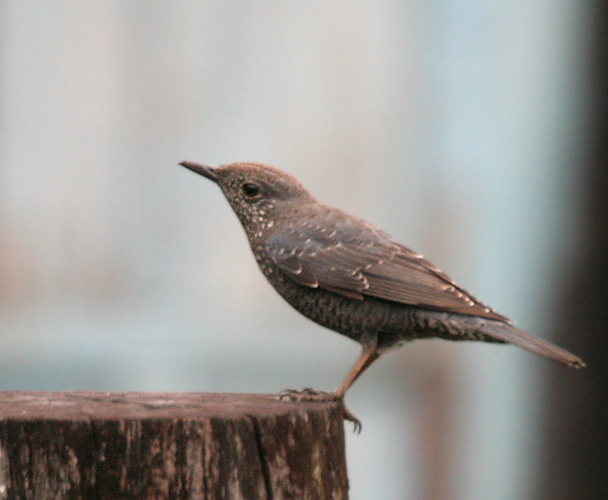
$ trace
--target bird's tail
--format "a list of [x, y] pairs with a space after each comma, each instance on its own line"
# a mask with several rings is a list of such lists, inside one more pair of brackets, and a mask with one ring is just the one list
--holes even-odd
[[568, 366], [579, 369], [586, 366], [583, 360], [577, 356], [550, 342], [533, 336], [510, 325], [502, 322], [490, 320], [486, 320], [478, 331], [491, 339], [505, 342], [517, 345], [534, 353], [547, 358], [555, 360]]

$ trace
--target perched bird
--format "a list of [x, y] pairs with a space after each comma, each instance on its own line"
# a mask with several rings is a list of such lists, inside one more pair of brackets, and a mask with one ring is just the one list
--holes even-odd
[[[549, 342], [530, 335], [514, 327], [511, 320], [486, 306], [423, 257], [402, 245], [373, 225], [346, 213], [318, 202], [294, 177], [275, 168], [258, 163], [238, 163], [216, 167], [185, 161], [179, 164], [217, 183], [242, 224], [259, 267], [270, 283], [283, 298], [300, 313], [319, 324], [351, 338], [362, 345], [362, 353], [337, 390], [330, 394], [333, 399], [342, 400], [346, 392], [359, 376], [386, 350], [410, 340], [435, 337], [451, 340], [472, 340], [514, 344], [577, 369], [586, 366], [580, 358]], [[308, 391], [301, 397], [314, 400], [315, 393]], [[346, 418], [358, 422], [344, 406]]]

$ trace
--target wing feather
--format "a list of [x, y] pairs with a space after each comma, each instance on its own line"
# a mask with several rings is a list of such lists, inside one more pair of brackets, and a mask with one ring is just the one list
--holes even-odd
[[267, 240], [266, 249], [272, 259], [279, 268], [300, 285], [323, 288], [347, 297], [360, 300], [367, 296], [420, 307], [483, 317], [505, 321], [509, 320], [484, 305], [420, 255], [396, 242], [378, 228], [342, 212], [332, 212], [324, 218], [312, 217], [303, 224], [279, 226]]

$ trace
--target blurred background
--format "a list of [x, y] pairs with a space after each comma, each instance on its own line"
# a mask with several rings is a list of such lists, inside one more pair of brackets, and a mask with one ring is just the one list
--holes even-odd
[[579, 374], [513, 347], [436, 341], [415, 342], [377, 362], [346, 396], [349, 407], [364, 423], [361, 436], [346, 429], [351, 499], [448, 499], [607, 498], [606, 331], [608, 304], [606, 130], [607, 9], [603, 3], [560, 0], [293, 2], [278, 1], [26, 2], [6, 0], [0, 4], [0, 390], [204, 391], [273, 393], [287, 387], [336, 388], [360, 352], [358, 345], [299, 316], [270, 288], [256, 266], [239, 223], [216, 185], [176, 165], [183, 160], [220, 164], [242, 161], [261, 161], [291, 172], [319, 199], [369, 220], [434, 262], [467, 289], [530, 332], [555, 341], [593, 363]]

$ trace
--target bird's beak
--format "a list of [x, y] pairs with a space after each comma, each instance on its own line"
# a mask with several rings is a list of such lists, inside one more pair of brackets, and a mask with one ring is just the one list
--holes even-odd
[[216, 173], [214, 168], [208, 165], [187, 161], [182, 161], [184, 162], [180, 162], [180, 165], [217, 183], [218, 177]]

